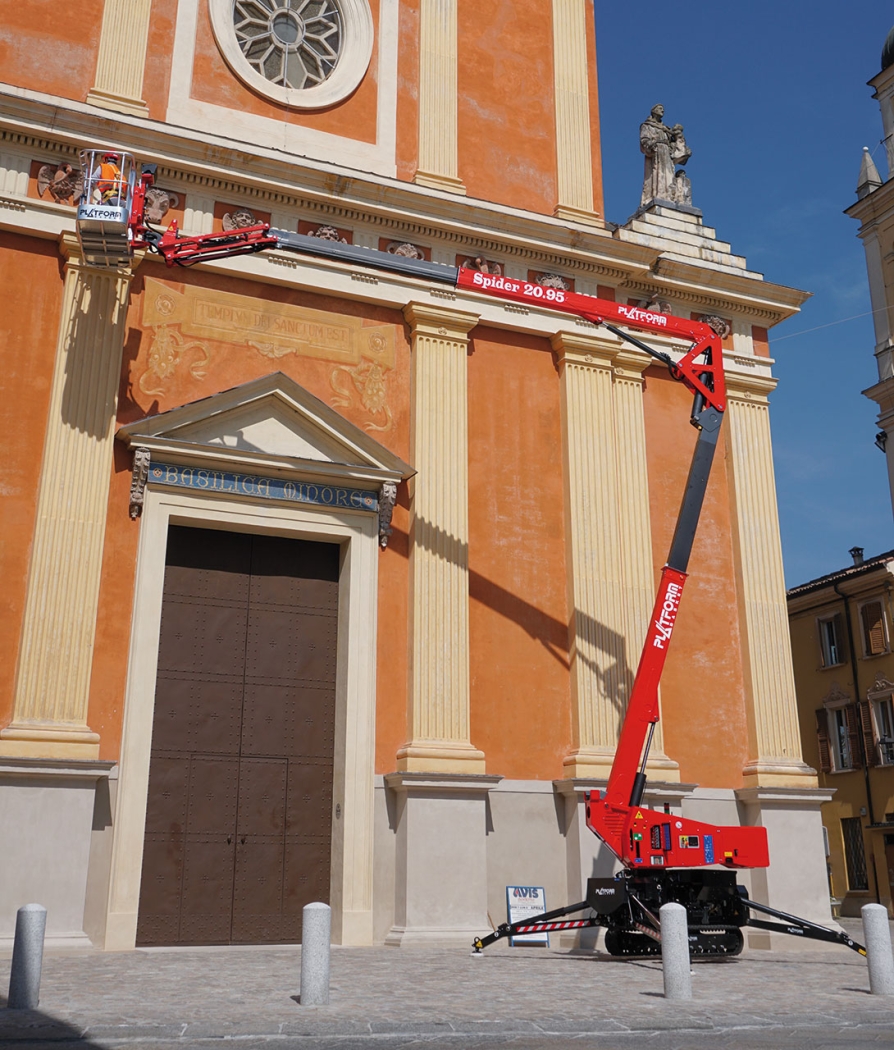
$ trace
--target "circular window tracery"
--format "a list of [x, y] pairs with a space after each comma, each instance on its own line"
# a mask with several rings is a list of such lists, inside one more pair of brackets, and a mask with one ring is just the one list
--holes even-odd
[[233, 22], [238, 44], [247, 61], [262, 76], [273, 84], [297, 90], [321, 84], [333, 73], [340, 56], [342, 41], [342, 18], [339, 6], [334, 0], [236, 0], [233, 12]]
[[217, 44], [234, 73], [256, 92], [291, 107], [311, 109], [328, 106], [346, 97], [359, 85], [369, 65], [373, 40], [373, 23], [367, 0], [210, 0], [212, 26]]

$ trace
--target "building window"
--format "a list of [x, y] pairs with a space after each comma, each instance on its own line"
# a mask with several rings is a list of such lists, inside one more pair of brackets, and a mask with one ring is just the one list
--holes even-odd
[[818, 620], [822, 661], [822, 667], [836, 666], [844, 662], [843, 635], [841, 615], [836, 614], [832, 617]]
[[880, 600], [865, 603], [861, 608], [860, 612], [864, 653], [867, 656], [879, 655], [888, 651], [888, 644], [883, 605]]
[[894, 701], [891, 696], [881, 699], [875, 700], [872, 705], [878, 739], [879, 756], [881, 764], [894, 764]]
[[312, 110], [329, 106], [346, 98], [355, 90], [365, 75], [371, 58], [373, 42], [373, 22], [368, 0], [210, 0], [211, 20], [216, 43], [233, 72], [253, 90], [273, 101], [289, 107]]
[[[842, 704], [832, 707], [823, 706], [816, 711], [817, 734], [820, 765], [823, 772], [841, 772], [857, 768], [861, 765], [861, 746], [860, 735], [863, 730], [859, 705], [852, 703]], [[872, 739], [870, 723], [869, 729], [871, 745]]]
[[861, 822], [860, 818], [842, 818], [841, 822], [847, 873], [848, 889], [852, 891], [868, 891], [868, 882]]

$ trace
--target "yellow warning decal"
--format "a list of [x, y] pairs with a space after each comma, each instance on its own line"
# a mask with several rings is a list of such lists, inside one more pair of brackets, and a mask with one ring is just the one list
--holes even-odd
[[641, 810], [638, 810], [636, 814], [634, 819], [637, 820], [644, 820], [644, 817]]

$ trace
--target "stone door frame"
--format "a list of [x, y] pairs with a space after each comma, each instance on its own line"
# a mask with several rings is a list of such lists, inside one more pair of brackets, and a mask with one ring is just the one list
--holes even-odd
[[117, 800], [115, 810], [103, 948], [107, 950], [127, 950], [135, 948], [167, 537], [168, 524], [182, 524], [244, 532], [257, 532], [340, 544], [341, 549], [336, 704], [331, 873], [332, 936], [335, 944], [372, 944], [373, 827], [378, 556], [378, 518], [373, 514], [312, 508], [160, 488], [146, 490], [138, 549]]

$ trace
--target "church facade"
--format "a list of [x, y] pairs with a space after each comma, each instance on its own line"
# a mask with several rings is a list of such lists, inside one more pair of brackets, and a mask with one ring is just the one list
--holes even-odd
[[[805, 293], [765, 281], [704, 223], [683, 181], [618, 227], [604, 217], [592, 0], [533, 0], [472, 7], [444, 0], [85, 0], [76, 19], [47, 26], [35, 1], [7, 5], [0, 57], [0, 272], [9, 309], [3, 312], [3, 658], [0, 662], [0, 823], [6, 848], [0, 880], [0, 937], [11, 937], [16, 907], [35, 899], [47, 906], [51, 941], [121, 950], [137, 945], [299, 941], [302, 904], [331, 902], [334, 940], [345, 944], [467, 943], [505, 915], [506, 886], [543, 886], [549, 908], [582, 898], [587, 877], [613, 867], [584, 822], [582, 792], [605, 783], [694, 444], [687, 391], [642, 353], [590, 323], [380, 270], [276, 251], [171, 270], [150, 254], [115, 272], [86, 265], [74, 230], [82, 148], [117, 149], [158, 167], [149, 218], [194, 234], [257, 223], [723, 323], [729, 406], [661, 693], [663, 717], [649, 763], [648, 802], [715, 823], [766, 825], [772, 866], [742, 875], [756, 899], [822, 921], [829, 917], [816, 772], [801, 759], [771, 455], [768, 397], [774, 388], [768, 330], [797, 311]], [[649, 342], [674, 355], [686, 349], [658, 336]]]

